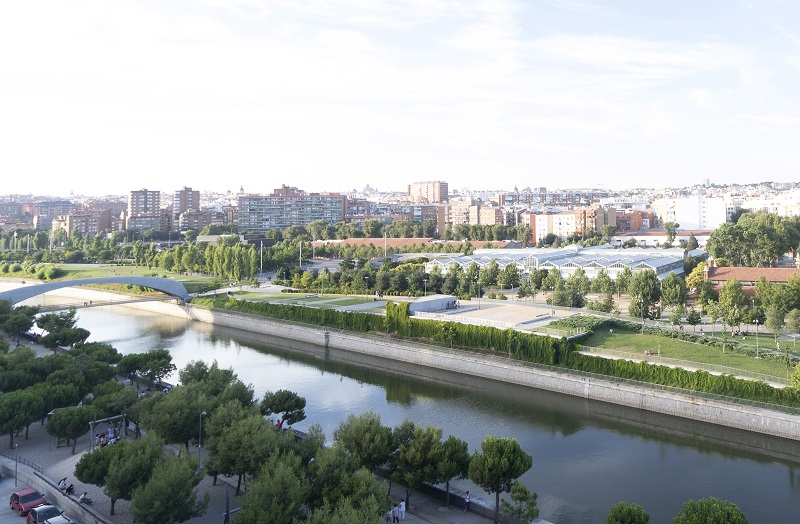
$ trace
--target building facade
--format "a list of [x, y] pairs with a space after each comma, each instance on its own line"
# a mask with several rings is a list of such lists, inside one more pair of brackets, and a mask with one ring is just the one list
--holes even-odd
[[291, 226], [305, 226], [314, 221], [321, 220], [331, 224], [344, 220], [347, 208], [347, 200], [345, 195], [337, 194], [307, 193], [291, 188], [296, 191], [277, 191], [271, 195], [246, 194], [238, 196], [238, 226], [240, 232], [255, 232], [262, 233], [274, 229], [284, 229]]
[[411, 202], [418, 203], [441, 203], [449, 200], [449, 187], [447, 182], [436, 181], [430, 182], [414, 182], [408, 186], [408, 197]]

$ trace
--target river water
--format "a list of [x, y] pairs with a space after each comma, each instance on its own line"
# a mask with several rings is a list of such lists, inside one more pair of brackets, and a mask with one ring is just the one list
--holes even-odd
[[[737, 503], [751, 523], [786, 523], [800, 520], [800, 444], [793, 442], [542, 391], [384, 362], [303, 344], [120, 307], [79, 309], [79, 326], [92, 332], [91, 341], [110, 343], [124, 354], [160, 348], [168, 348], [178, 369], [193, 360], [217, 361], [220, 367], [233, 368], [242, 381], [252, 384], [259, 399], [266, 390], [290, 389], [307, 399], [306, 420], [296, 425], [299, 430], [320, 422], [330, 442], [335, 428], [349, 415], [371, 410], [380, 414], [383, 425], [396, 426], [407, 417], [420, 425], [434, 425], [468, 442], [473, 453], [487, 434], [516, 438], [525, 451], [533, 456], [533, 468], [519, 479], [539, 495], [540, 517], [558, 524], [604, 522], [611, 506], [620, 501], [639, 503], [650, 515], [652, 524], [669, 523], [686, 500], [712, 496]], [[468, 490], [493, 503], [494, 497], [486, 494], [464, 479], [450, 484], [454, 491]]]

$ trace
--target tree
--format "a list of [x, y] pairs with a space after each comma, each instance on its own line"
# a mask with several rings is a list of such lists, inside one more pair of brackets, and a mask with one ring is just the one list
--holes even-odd
[[671, 272], [662, 282], [662, 293], [661, 300], [664, 308], [682, 306], [686, 300], [687, 292], [687, 287], [683, 280], [674, 273]]
[[672, 244], [676, 236], [677, 231], [680, 227], [679, 223], [673, 222], [665, 222], [663, 225], [666, 235], [666, 240], [667, 244]]
[[633, 277], [632, 272], [630, 268], [625, 266], [622, 271], [617, 274], [616, 283], [616, 287], [618, 294], [618, 298], [623, 293], [629, 293], [629, 286]]
[[747, 524], [748, 522], [745, 516], [737, 506], [730, 502], [711, 497], [707, 497], [697, 501], [691, 500], [685, 503], [680, 511], [673, 520], [671, 524], [706, 524], [710, 523], [721, 524]]
[[250, 473], [256, 473], [268, 458], [276, 453], [288, 450], [293, 443], [293, 433], [281, 431], [271, 425], [260, 416], [256, 415], [235, 422], [215, 440], [213, 450], [215, 454], [214, 459], [215, 469], [220, 473], [238, 476], [236, 495], [240, 493], [242, 477]]
[[780, 308], [772, 306], [768, 308], [766, 312], [765, 327], [771, 331], [774, 335], [775, 341], [777, 344], [777, 340], [784, 326], [785, 314]]
[[157, 463], [162, 459], [164, 442], [151, 434], [131, 445], [127, 445], [121, 448], [120, 452], [111, 457], [107, 473], [104, 480], [105, 487], [104, 491], [111, 501], [111, 515], [115, 515], [115, 504], [118, 499], [131, 500], [134, 490], [145, 484], [149, 479]]
[[73, 439], [72, 451], [70, 453], [75, 454], [77, 438], [86, 434], [89, 430], [89, 423], [94, 418], [95, 410], [91, 407], [83, 406], [81, 407], [69, 407], [56, 410], [48, 422], [46, 427], [48, 434], [58, 437], [67, 439], [67, 443]]
[[257, 479], [249, 483], [247, 491], [242, 501], [241, 511], [236, 520], [241, 522], [279, 524], [292, 524], [300, 521], [300, 511], [307, 499], [310, 488], [304, 469], [301, 464], [300, 458], [292, 453], [276, 453], [269, 458], [260, 471]]
[[25, 314], [14, 312], [7, 316], [5, 320], [2, 324], [2, 329], [11, 337], [19, 341], [19, 335], [30, 330], [34, 323], [33, 318]]
[[275, 392], [267, 391], [261, 403], [261, 411], [262, 415], [267, 416], [276, 413], [281, 414], [281, 420], [288, 425], [292, 425], [305, 419], [306, 418], [304, 410], [307, 401], [304, 398], [289, 390], [279, 390]]
[[741, 321], [743, 312], [743, 308], [747, 300], [742, 290], [740, 282], [734, 278], [725, 283], [724, 288], [720, 291], [718, 303], [720, 308], [721, 317], [727, 325], [732, 326], [738, 325]]
[[528, 524], [538, 517], [539, 511], [537, 504], [538, 494], [529, 492], [526, 486], [518, 482], [514, 482], [511, 487], [510, 494], [511, 502], [502, 499], [502, 514], [505, 521], [514, 524]]
[[392, 447], [392, 432], [391, 428], [381, 425], [380, 416], [371, 411], [369, 411], [359, 416], [349, 415], [346, 421], [341, 424], [334, 433], [334, 445], [343, 450], [355, 458], [359, 464], [371, 471], [377, 466], [386, 462]]
[[631, 303], [629, 307], [629, 314], [633, 317], [655, 319], [658, 313], [657, 305], [661, 296], [660, 285], [658, 278], [653, 270], [646, 270], [635, 273], [628, 287], [628, 291], [631, 297]]
[[437, 464], [441, 460], [442, 450], [442, 429], [429, 426], [423, 428], [412, 424], [411, 437], [405, 442], [400, 443], [396, 452], [391, 455], [390, 460], [393, 480], [406, 485], [406, 503], [410, 504], [410, 498], [414, 490], [419, 488], [426, 483], [434, 484], [438, 478]]
[[459, 439], [452, 435], [442, 443], [442, 448], [440, 460], [437, 465], [438, 475], [437, 483], [445, 483], [446, 487], [446, 492], [447, 508], [450, 504], [450, 497], [449, 484], [452, 479], [462, 479], [468, 477], [470, 458], [467, 442]]
[[179, 523], [205, 514], [210, 498], [207, 493], [200, 501], [195, 488], [202, 479], [202, 473], [199, 469], [199, 459], [184, 452], [181, 456], [171, 456], [159, 462], [153, 470], [150, 479], [142, 486], [134, 489], [130, 511], [136, 522], [143, 524]]
[[143, 426], [155, 432], [169, 444], [182, 444], [188, 449], [189, 441], [198, 436], [198, 423], [201, 412], [208, 410], [212, 407], [212, 402], [206, 395], [202, 384], [193, 383], [188, 385], [174, 388], [167, 394], [158, 392], [144, 399], [141, 403], [143, 407], [141, 415], [141, 422]]
[[78, 480], [84, 483], [91, 484], [104, 487], [113, 461], [119, 456], [125, 453], [128, 447], [132, 447], [134, 443], [128, 440], [123, 440], [114, 445], [102, 447], [91, 453], [84, 454], [77, 463], [75, 467], [75, 475]]
[[606, 520], [606, 524], [649, 524], [649, 514], [640, 506], [636, 504], [623, 502], [619, 502], [612, 507]]
[[702, 319], [701, 314], [693, 307], [688, 310], [686, 317], [686, 320], [688, 324], [692, 326], [696, 329], [696, 326], [701, 323]]
[[613, 281], [604, 269], [601, 268], [591, 283], [591, 292], [595, 293], [606, 294], [614, 292], [615, 284]]
[[792, 333], [795, 340], [795, 346], [796, 344], [796, 335], [800, 333], [800, 309], [792, 309], [787, 313], [785, 321], [787, 329]]
[[500, 493], [509, 491], [514, 481], [532, 467], [532, 457], [523, 451], [515, 439], [502, 438], [488, 435], [481, 445], [482, 453], [475, 453], [472, 458], [469, 469], [469, 478], [488, 493], [496, 493], [494, 523], [498, 524], [500, 505]]
[[669, 319], [670, 323], [674, 326], [676, 325], [680, 325], [684, 310], [682, 305], [675, 308], [671, 313]]

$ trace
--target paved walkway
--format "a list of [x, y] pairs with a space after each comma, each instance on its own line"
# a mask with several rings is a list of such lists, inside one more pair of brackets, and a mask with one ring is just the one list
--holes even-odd
[[[110, 500], [98, 486], [84, 485], [74, 477], [75, 465], [89, 449], [91, 436], [88, 432], [77, 440], [76, 453], [72, 454], [72, 446], [57, 446], [57, 439], [47, 434], [44, 426], [36, 422], [30, 426], [27, 440], [23, 432], [16, 440], [19, 463], [15, 464], [15, 452], [9, 449], [9, 436], [0, 437], [0, 469], [3, 473], [0, 482], [0, 497], [7, 497], [18, 487], [25, 487], [24, 483], [18, 482], [16, 488], [13, 474], [15, 467], [29, 477], [33, 475], [33, 469], [24, 463], [31, 463], [41, 466], [42, 472], [55, 486], [61, 478], [67, 477], [67, 483], [74, 483], [77, 496], [86, 491], [95, 502], [90, 508], [104, 520], [116, 524], [134, 524], [129, 510], [130, 502], [122, 500], [116, 501], [115, 516], [111, 516]], [[405, 521], [411, 524], [421, 523], [440, 524], [487, 524], [490, 520], [473, 513], [466, 513], [455, 507], [449, 509], [442, 507], [444, 503], [415, 491], [411, 498], [413, 504], [406, 513]], [[219, 480], [216, 485], [212, 485], [212, 478], [206, 476], [199, 486], [199, 491], [210, 495], [209, 509], [204, 516], [187, 521], [193, 524], [223, 522], [226, 507], [232, 509], [240, 507], [240, 498], [235, 496], [236, 478]], [[8, 511], [0, 511], [0, 524], [19, 524], [24, 521], [15, 513]], [[54, 502], [70, 517], [78, 517], [74, 508], [81, 508], [76, 502], [72, 509], [63, 494], [62, 499]], [[405, 487], [393, 482], [391, 495], [398, 502], [405, 497]], [[26, 342], [27, 346], [35, 350], [39, 356], [50, 355], [51, 351], [38, 344]], [[102, 432], [107, 426], [101, 423], [95, 432]], [[383, 523], [381, 516], [376, 516], [375, 524]], [[192, 448], [191, 452], [196, 453], [198, 448]]]
[[[110, 500], [98, 486], [82, 484], [74, 477], [75, 464], [87, 452], [90, 445], [90, 433], [79, 438], [75, 455], [71, 455], [71, 446], [57, 447], [55, 438], [47, 434], [43, 426], [37, 423], [31, 426], [28, 440], [22, 434], [17, 440], [20, 463], [16, 466], [21, 473], [33, 474], [31, 469], [22, 462], [32, 462], [41, 466], [44, 474], [54, 485], [63, 477], [75, 485], [76, 496], [85, 491], [96, 501], [91, 507], [103, 520], [117, 524], [134, 524], [129, 510], [130, 502], [122, 500], [116, 501], [116, 515], [112, 517], [110, 513]], [[412, 505], [406, 513], [405, 521], [411, 524], [421, 523], [440, 524], [487, 524], [490, 520], [473, 513], [466, 513], [457, 507], [443, 508], [442, 502], [414, 491], [411, 498]], [[187, 521], [196, 524], [217, 522], [222, 524], [226, 507], [226, 497], [230, 509], [239, 508], [241, 497], [235, 497], [235, 479], [220, 480], [214, 487], [211, 477], [205, 477], [199, 487], [199, 492], [210, 494], [210, 503], [206, 515]], [[13, 474], [15, 468], [14, 453], [8, 449], [8, 438], [4, 437], [0, 449], [5, 456], [0, 456], [0, 464], [4, 473], [0, 482], [0, 496], [7, 497], [16, 489]], [[23, 521], [15, 512], [0, 511], [0, 524], [19, 524]], [[73, 508], [63, 499], [54, 502], [70, 517], [78, 518], [75, 509], [78, 505]], [[405, 497], [405, 487], [393, 482], [391, 495], [398, 502]], [[383, 523], [381, 516], [376, 516], [375, 524]], [[28, 485], [20, 482], [18, 488]]]

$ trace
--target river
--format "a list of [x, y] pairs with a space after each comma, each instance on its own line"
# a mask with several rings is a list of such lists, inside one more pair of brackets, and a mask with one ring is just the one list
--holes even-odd
[[[800, 443], [704, 424], [522, 387], [373, 361], [345, 352], [331, 351], [327, 357], [319, 347], [245, 333], [123, 307], [79, 309], [79, 325], [92, 333], [90, 340], [111, 344], [124, 354], [160, 348], [168, 348], [178, 369], [193, 360], [216, 361], [222, 368], [233, 368], [242, 381], [252, 384], [259, 399], [266, 390], [291, 389], [307, 399], [306, 420], [296, 425], [299, 430], [320, 422], [330, 442], [335, 429], [350, 413], [359, 414], [371, 410], [379, 414], [384, 425], [396, 426], [407, 417], [420, 425], [434, 425], [468, 442], [471, 452], [477, 450], [486, 434], [516, 438], [524, 450], [533, 456], [533, 468], [519, 479], [539, 495], [540, 517], [558, 524], [604, 522], [610, 507], [618, 501], [635, 502], [649, 512], [652, 524], [669, 523], [686, 500], [712, 496], [737, 503], [751, 523], [797, 522], [800, 511]], [[471, 490], [478, 500], [495, 500], [464, 479], [450, 484], [455, 491]]]

